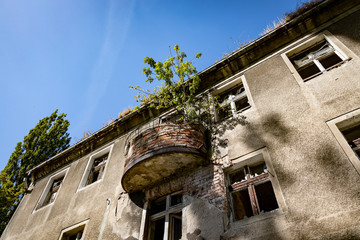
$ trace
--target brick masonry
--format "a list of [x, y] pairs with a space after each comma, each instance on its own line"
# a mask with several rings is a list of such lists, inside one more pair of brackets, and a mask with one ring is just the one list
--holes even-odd
[[226, 189], [224, 175], [222, 165], [211, 163], [206, 166], [199, 168], [184, 176], [162, 184], [155, 187], [151, 189], [146, 191], [146, 195], [148, 200], [152, 200], [171, 193], [178, 191], [182, 191], [184, 195], [190, 196], [204, 200], [215, 206], [222, 211], [227, 212], [228, 210], [228, 203], [226, 195]]
[[133, 162], [138, 159], [148, 154], [154, 153], [161, 150], [165, 150], [171, 148], [182, 147], [195, 150], [195, 152], [205, 154], [206, 150], [205, 145], [205, 139], [204, 128], [199, 125], [183, 123], [179, 124], [169, 122], [146, 130], [142, 132], [131, 141], [129, 143], [128, 151], [127, 153], [128, 155], [125, 162], [125, 170]]

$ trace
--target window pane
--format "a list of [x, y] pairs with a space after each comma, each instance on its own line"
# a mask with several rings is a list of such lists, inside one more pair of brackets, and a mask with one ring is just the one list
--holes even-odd
[[43, 206], [51, 203], [54, 202], [56, 196], [58, 191], [60, 188], [63, 181], [64, 177], [61, 177], [61, 178], [54, 180], [50, 189], [44, 201]]
[[221, 118], [221, 120], [226, 118], [227, 117], [231, 115], [231, 113], [232, 113], [230, 104], [229, 104], [227, 105], [226, 105], [218, 109], [218, 115], [220, 120]]
[[162, 218], [157, 220], [151, 221], [150, 226], [150, 234], [149, 239], [152, 240], [160, 240], [164, 239], [164, 234], [165, 222], [165, 218]]
[[232, 184], [244, 181], [245, 180], [246, 180], [244, 169], [245, 168], [242, 168], [240, 169], [236, 172], [232, 174], [230, 174], [230, 184]]
[[170, 206], [174, 206], [179, 204], [182, 203], [182, 194], [178, 194], [176, 195], [172, 195], [171, 197]]
[[88, 184], [90, 184], [96, 182], [99, 176], [99, 171], [93, 171], [91, 174], [90, 172]]
[[244, 91], [245, 91], [243, 87], [241, 86], [243, 85], [238, 85], [236, 86], [235, 86], [227, 90], [220, 94], [219, 95], [219, 102], [221, 103], [225, 101], [228, 101], [229, 103], [229, 96], [232, 95], [234, 96], [239, 94]]
[[254, 215], [253, 214], [250, 199], [248, 191], [248, 189], [245, 189], [237, 192], [233, 192], [232, 195], [233, 204], [234, 216], [235, 220], [240, 220], [246, 217], [250, 217]]
[[181, 212], [174, 214], [170, 215], [171, 227], [170, 232], [169, 230], [170, 236], [170, 240], [177, 240], [181, 239], [182, 235], [182, 212]]
[[348, 129], [342, 131], [342, 133], [350, 146], [357, 155], [359, 158], [360, 156], [360, 125], [358, 126], [352, 127]]
[[104, 171], [103, 171], [105, 167], [108, 157], [108, 153], [105, 154], [95, 159], [94, 160], [86, 185], [92, 184], [93, 183], [101, 179]]
[[251, 106], [249, 105], [247, 97], [243, 97], [245, 98], [242, 98], [235, 102], [236, 107], [236, 111], [244, 110], [248, 108], [249, 107]]
[[342, 59], [334, 52], [331, 53], [331, 54], [322, 59], [319, 59], [320, 62], [325, 69], [329, 68], [337, 64], [338, 63], [342, 62]]
[[267, 169], [265, 163], [260, 163], [260, 164], [253, 166], [248, 167], [250, 168], [250, 173], [251, 177], [254, 177], [262, 174], [267, 172]]
[[299, 75], [303, 78], [301, 79], [305, 79], [314, 75], [321, 72], [319, 68], [313, 63], [310, 64], [300, 69], [298, 69], [298, 71]]
[[101, 163], [106, 161], [108, 157], [108, 153], [105, 154], [99, 157], [94, 160], [94, 165], [95, 167], [101, 164]]
[[165, 197], [158, 199], [152, 202], [151, 205], [150, 214], [152, 215], [160, 212], [165, 211], [166, 207], [166, 197]]
[[327, 54], [332, 50], [327, 43], [325, 39], [320, 42], [316, 43], [310, 47], [293, 56], [291, 60], [296, 68], [298, 69], [310, 63], [313, 59], [317, 59], [322, 56]]
[[83, 239], [83, 233], [85, 225], [80, 226], [68, 231], [64, 233], [61, 239], [62, 240], [79, 240]]
[[69, 237], [68, 239], [71, 240], [81, 240], [82, 236], [82, 231], [80, 231], [70, 236]]
[[272, 185], [270, 181], [263, 183], [255, 186], [255, 190], [257, 198], [261, 213], [271, 211], [278, 208], [278, 204], [276, 199]]

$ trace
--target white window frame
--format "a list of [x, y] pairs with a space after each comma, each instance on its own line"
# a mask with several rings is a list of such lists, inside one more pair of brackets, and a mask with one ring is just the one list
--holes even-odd
[[86, 238], [85, 237], [85, 236], [87, 225], [89, 221], [89, 219], [88, 219], [86, 220], [85, 220], [76, 224], [66, 228], [61, 231], [60, 235], [59, 240], [66, 240], [66, 234], [75, 230], [76, 231], [78, 229], [83, 231], [81, 238], [81, 240]]
[[266, 148], [262, 148], [238, 158], [232, 161], [232, 165], [224, 170], [226, 177], [227, 182], [230, 183], [229, 175], [248, 165], [252, 165], [263, 162], [265, 163], [268, 170], [269, 175], [269, 179], [272, 185], [278, 205], [278, 208], [270, 212], [266, 212], [262, 214], [252, 216], [252, 217], [239, 220], [235, 220], [235, 218], [233, 215], [233, 203], [232, 198], [229, 193], [229, 197], [231, 206], [231, 211], [230, 222], [239, 222], [247, 224], [267, 217], [281, 213], [287, 209], [281, 189], [275, 172], [267, 149]]
[[317, 59], [313, 59], [314, 64], [318, 67], [320, 71], [319, 74], [316, 74], [305, 79], [302, 78], [291, 61], [291, 57], [302, 51], [312, 46], [321, 41], [326, 40], [329, 44], [334, 50], [334, 53], [343, 61], [337, 64], [341, 64], [351, 59], [348, 55], [352, 55], [350, 50], [328, 31], [327, 30], [322, 32], [315, 35], [306, 36], [302, 39], [291, 45], [291, 49], [282, 54], [281, 55], [287, 66], [290, 70], [291, 74], [295, 77], [299, 84], [303, 83], [320, 75], [327, 72], [328, 70], [324, 68], [321, 64]]
[[[98, 151], [90, 156], [86, 167], [80, 182], [78, 190], [79, 191], [86, 188], [90, 186], [96, 185], [97, 183], [102, 182], [105, 176], [106, 172], [108, 168], [109, 162], [110, 160], [113, 147], [113, 143], [112, 145], [106, 147]], [[91, 172], [93, 163], [96, 158], [100, 157], [106, 154], [108, 154], [108, 157], [106, 161], [107, 161], [103, 171], [102, 178], [90, 184], [87, 184], [90, 172]]]
[[352, 149], [343, 135], [341, 131], [346, 129], [353, 125], [360, 125], [360, 109], [356, 109], [356, 110], [350, 112], [342, 115], [334, 119], [327, 121], [327, 124], [330, 129], [343, 150], [349, 159], [351, 163], [355, 168], [358, 173], [360, 174], [360, 160]]
[[[166, 203], [165, 210], [155, 214], [151, 215], [149, 215], [150, 207], [151, 209], [151, 204], [148, 203], [154, 200], [146, 201], [143, 208], [143, 210], [141, 223], [140, 230], [140, 234], [139, 239], [146, 240], [148, 240], [150, 236], [150, 230], [149, 225], [150, 221], [158, 219], [164, 217], [165, 219], [164, 233], [164, 237], [163, 240], [172, 240], [170, 239], [169, 238], [169, 231], [171, 231], [170, 222], [170, 216], [173, 212], [174, 213], [182, 212], [184, 207], [184, 198], [182, 195], [182, 203], [172, 206], [171, 205], [171, 196], [182, 194], [182, 191], [179, 191], [172, 193], [165, 196], [166, 200]], [[147, 236], [146, 238], [144, 237]]]
[[172, 110], [168, 111], [160, 116], [159, 118], [159, 122], [160, 124], [169, 122], [172, 122], [167, 119], [172, 118], [177, 118], [176, 114], [176, 110]]
[[[49, 178], [45, 188], [42, 193], [41, 196], [38, 201], [33, 212], [33, 213], [41, 209], [43, 209], [47, 207], [52, 206], [55, 202], [58, 196], [66, 178], [69, 167], [67, 168], [62, 170], [58, 172]], [[63, 179], [61, 185], [58, 190], [56, 195], [54, 201], [45, 205], [44, 204], [45, 199], [46, 199], [49, 192], [51, 188], [54, 181], [63, 177]]]
[[[246, 112], [251, 109], [254, 109], [254, 103], [252, 98], [244, 75], [234, 75], [216, 86], [215, 86], [211, 92], [211, 96], [215, 97], [237, 85], [241, 85], [244, 87], [245, 91], [242, 93], [238, 95], [234, 96], [232, 95], [230, 96], [226, 105], [230, 105], [231, 109], [232, 115], [236, 115], [238, 113], [242, 113]], [[245, 98], [247, 98], [249, 105], [249, 107], [242, 109], [237, 110], [235, 102], [240, 99], [247, 97]], [[215, 111], [215, 120], [217, 121], [221, 121], [220, 117], [217, 111]]]

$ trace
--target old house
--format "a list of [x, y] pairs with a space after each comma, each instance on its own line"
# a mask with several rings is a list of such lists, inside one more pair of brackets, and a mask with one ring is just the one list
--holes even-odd
[[[27, 192], [3, 234], [1, 240], [35, 239], [39, 240], [112, 239], [134, 240], [185, 239], [360, 239], [360, 58], [360, 2], [348, 0], [326, 0], [201, 72], [201, 92], [218, 97], [224, 101], [223, 107], [232, 110], [212, 112], [218, 136], [210, 136], [206, 128], [198, 125], [172, 123], [168, 112], [157, 114], [148, 109], [130, 113], [29, 171]], [[210, 137], [220, 139], [220, 145], [210, 141]], [[216, 148], [217, 154], [208, 153]]]

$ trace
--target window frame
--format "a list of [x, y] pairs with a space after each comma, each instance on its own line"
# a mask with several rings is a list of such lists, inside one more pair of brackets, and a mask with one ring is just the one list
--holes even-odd
[[342, 131], [352, 127], [353, 126], [355, 126], [360, 125], [360, 108], [352, 111], [339, 116], [333, 119], [326, 122], [328, 126], [343, 150], [347, 156], [351, 163], [359, 174], [360, 174], [360, 159], [350, 146], [345, 138], [342, 133]]
[[68, 233], [72, 234], [72, 232], [77, 231], [79, 231], [74, 233], [79, 233], [77, 232], [82, 231], [82, 234], [81, 239], [85, 239], [86, 232], [88, 221], [89, 223], [89, 219], [88, 219], [81, 222], [77, 223], [73, 225], [63, 229], [60, 234], [59, 239], [60, 240], [68, 240], [68, 236], [65, 235], [70, 234]]
[[179, 118], [181, 118], [181, 114], [179, 112], [178, 114], [176, 110], [172, 110], [168, 111], [163, 114], [159, 117], [159, 124], [168, 123], [175, 123], [179, 121]]
[[[79, 191], [86, 188], [90, 186], [96, 185], [97, 183], [102, 182], [105, 176], [106, 172], [108, 168], [109, 162], [111, 158], [112, 148], [113, 150], [113, 143], [109, 146], [105, 147], [102, 149], [91, 155], [90, 156], [88, 161], [84, 172], [79, 185], [78, 191]], [[108, 154], [105, 165], [103, 168], [103, 170], [101, 178], [91, 183], [88, 183], [89, 179], [93, 166], [94, 161], [106, 154]]]
[[[68, 168], [61, 170], [50, 177], [38, 201], [33, 212], [33, 213], [37, 211], [46, 207], [51, 206], [54, 204], [60, 192], [62, 185], [63, 185], [66, 178], [69, 167]], [[45, 203], [46, 199], [49, 197], [50, 191], [54, 182], [62, 177], [62, 181], [56, 193], [54, 200], [51, 202]]]
[[[287, 210], [287, 208], [280, 187], [277, 177], [271, 162], [270, 156], [266, 148], [262, 148], [238, 158], [232, 161], [232, 165], [229, 167], [224, 169], [225, 177], [228, 187], [231, 184], [230, 175], [238, 171], [246, 166], [253, 166], [263, 162], [265, 164], [268, 171], [265, 176], [260, 175], [259, 180], [253, 183], [254, 186], [265, 183], [269, 181], [272, 185], [275, 196], [277, 202], [278, 208], [271, 211], [262, 213], [256, 214], [250, 217], [237, 220], [234, 215], [234, 205], [232, 197], [232, 192], [227, 187], [227, 193], [230, 205], [230, 222], [237, 222], [248, 223], [272, 216], [273, 216]], [[241, 190], [245, 189], [247, 187], [243, 187]]]
[[[323, 74], [325, 74], [332, 69], [341, 66], [352, 58], [348, 55], [352, 55], [350, 50], [328, 31], [327, 30], [320, 33], [310, 35], [305, 37], [291, 45], [291, 48], [281, 55], [281, 56], [285, 62], [291, 73], [295, 78], [299, 84], [304, 83]], [[292, 62], [291, 59], [295, 56], [309, 48], [315, 45], [322, 41], [326, 41], [334, 50], [333, 52], [343, 61], [341, 61], [325, 69], [322, 65], [318, 60], [319, 59], [314, 59], [313, 62], [318, 69], [319, 67], [319, 72], [308, 77], [304, 79], [301, 77], [298, 71]]]
[[[254, 103], [252, 98], [244, 75], [240, 75], [240, 76], [237, 74], [227, 79], [213, 88], [211, 92], [212, 97], [216, 97], [226, 92], [239, 85], [244, 88], [243, 92], [235, 96], [227, 102], [219, 103], [222, 105], [226, 106], [230, 105], [231, 109], [230, 108], [231, 113], [225, 117], [221, 118], [219, 112], [215, 110], [215, 121], [217, 122], [222, 121], [235, 115], [239, 113], [243, 113], [246, 112], [251, 109], [254, 109]], [[248, 101], [249, 106], [246, 107], [241, 109], [236, 109], [236, 102], [242, 100], [240, 99], [247, 98], [247, 103]]]
[[[172, 223], [171, 219], [172, 215], [177, 214], [175, 213], [183, 212], [184, 204], [184, 199], [182, 191], [179, 191], [148, 201], [144, 204], [143, 216], [141, 226], [141, 235], [139, 239], [150, 240], [150, 236], [151, 232], [150, 224], [152, 221], [164, 218], [164, 240], [170, 240], [172, 239], [170, 235], [173, 230], [171, 223]], [[165, 198], [165, 210], [155, 213], [151, 215], [151, 203], [162, 198]], [[181, 199], [182, 199], [181, 203], [171, 206], [171, 197], [177, 195], [181, 195]], [[178, 215], [172, 216], [174, 217]]]

